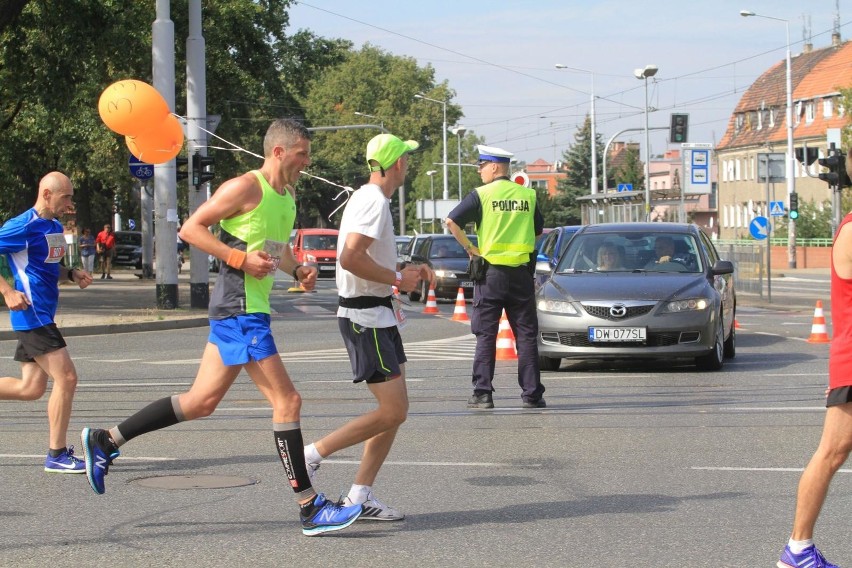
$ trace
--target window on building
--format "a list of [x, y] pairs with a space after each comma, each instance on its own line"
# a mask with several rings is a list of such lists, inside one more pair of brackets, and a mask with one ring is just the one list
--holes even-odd
[[742, 130], [744, 124], [745, 118], [745, 117], [744, 113], [740, 113], [736, 115], [735, 124], [735, 130], [738, 132]]
[[735, 162], [734, 179], [739, 182], [742, 178], [741, 177], [741, 160], [736, 158]]
[[775, 126], [775, 119], [777, 110], [776, 108], [773, 108], [769, 109], [769, 126], [770, 128]]
[[815, 118], [815, 109], [816, 105], [814, 101], [808, 101], [805, 105], [805, 117], [806, 123], [812, 123]]
[[530, 185], [531, 183], [531, 188], [536, 189], [547, 189], [547, 180], [531, 180]]
[[794, 113], [794, 125], [798, 125], [800, 122], [803, 106], [802, 101], [795, 102]]
[[832, 118], [833, 116], [834, 98], [823, 98], [823, 118]]

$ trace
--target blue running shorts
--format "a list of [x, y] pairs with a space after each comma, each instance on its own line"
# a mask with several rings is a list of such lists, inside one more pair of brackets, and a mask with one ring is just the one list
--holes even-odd
[[278, 353], [270, 327], [270, 314], [256, 313], [233, 316], [218, 320], [211, 319], [208, 341], [217, 346], [224, 364], [229, 366], [244, 365], [253, 360], [258, 361]]

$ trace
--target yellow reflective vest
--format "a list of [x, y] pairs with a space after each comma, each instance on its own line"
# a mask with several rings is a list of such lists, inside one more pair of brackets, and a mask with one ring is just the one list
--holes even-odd
[[528, 263], [535, 244], [535, 235], [534, 220], [536, 204], [536, 192], [506, 179], [499, 179], [476, 189], [479, 197], [482, 210], [482, 218], [476, 229], [480, 253], [490, 264], [508, 266], [518, 266]]

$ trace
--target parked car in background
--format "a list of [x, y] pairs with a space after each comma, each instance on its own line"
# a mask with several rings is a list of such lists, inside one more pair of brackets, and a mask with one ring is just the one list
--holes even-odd
[[412, 236], [408, 235], [395, 236], [395, 240], [397, 251], [397, 263], [402, 262], [402, 256], [408, 244], [412, 240]]
[[318, 269], [318, 277], [334, 277], [336, 269], [338, 234], [338, 230], [313, 228], [311, 229], [297, 229], [291, 246], [295, 257], [300, 264], [315, 264]]
[[[466, 298], [473, 298], [473, 283], [470, 279], [468, 271], [469, 255], [452, 235], [429, 235], [421, 239], [416, 251], [411, 255], [411, 263], [425, 263], [433, 269], [436, 278], [435, 291], [436, 298], [456, 299], [458, 293], [458, 289], [462, 287]], [[413, 301], [427, 302], [428, 297], [429, 283], [425, 281], [420, 281], [416, 289], [409, 293], [409, 298]], [[476, 246], [477, 242], [477, 235], [467, 235], [471, 242]]]
[[137, 269], [142, 269], [142, 235], [141, 231], [117, 231], [114, 233], [115, 239], [115, 248], [112, 262], [114, 266], [131, 266]]
[[555, 267], [559, 258], [567, 246], [571, 238], [583, 225], [557, 227], [549, 230], [547, 234], [543, 234], [537, 249], [537, 254], [535, 270], [536, 283], [540, 285], [550, 274]]
[[401, 257], [401, 263], [407, 263], [412, 262], [412, 256], [419, 253], [422, 248], [422, 244], [427, 237], [436, 236], [444, 236], [441, 234], [418, 233], [411, 237], [402, 250]]
[[538, 344], [542, 370], [558, 370], [562, 358], [603, 359], [664, 359], [691, 358], [700, 370], [719, 370], [725, 358], [735, 357], [735, 324], [736, 300], [732, 263], [721, 259], [711, 240], [696, 225], [668, 223], [593, 224], [582, 228], [573, 236], [551, 275], [537, 290], [536, 299], [539, 327]]

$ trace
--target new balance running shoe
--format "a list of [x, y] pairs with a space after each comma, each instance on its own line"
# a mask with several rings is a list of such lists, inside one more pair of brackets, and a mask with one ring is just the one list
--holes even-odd
[[[359, 518], [361, 520], [384, 521], [397, 521], [405, 519], [405, 515], [396, 509], [380, 502], [373, 494], [370, 490], [367, 500], [362, 503], [363, 512]], [[351, 506], [357, 504], [352, 502], [348, 496], [341, 502], [345, 506]]]
[[317, 494], [313, 502], [314, 511], [308, 516], [300, 515], [303, 534], [307, 536], [316, 536], [324, 533], [343, 529], [351, 525], [362, 513], [362, 505], [344, 506], [326, 499], [323, 494]]
[[106, 431], [98, 429], [83, 428], [81, 435], [81, 439], [84, 453], [86, 474], [91, 487], [98, 494], [105, 494], [104, 478], [107, 474], [109, 466], [121, 453], [116, 448], [112, 447]]
[[779, 568], [838, 568], [837, 565], [829, 563], [818, 549], [813, 544], [800, 553], [795, 555], [787, 545], [776, 565]]
[[74, 456], [74, 446], [70, 446], [58, 456], [52, 457], [48, 454], [45, 461], [44, 471], [51, 473], [76, 474], [81, 474], [85, 472], [85, 466], [84, 461]]

